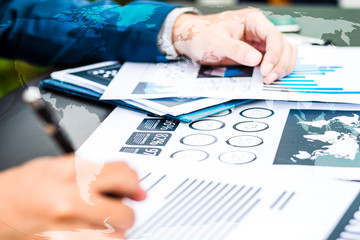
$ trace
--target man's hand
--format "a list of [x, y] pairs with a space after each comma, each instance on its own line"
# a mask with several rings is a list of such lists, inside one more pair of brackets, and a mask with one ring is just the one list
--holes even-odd
[[[101, 166], [100, 172], [90, 184], [89, 190], [91, 203], [85, 201], [80, 196], [77, 181], [77, 171], [75, 167], [75, 155], [66, 155], [68, 156], [42, 158], [36, 159], [18, 167], [0, 173], [0, 239], [43, 239], [39, 236], [50, 236], [52, 231], [67, 239], [72, 239], [71, 234], [77, 232], [76, 239], [109, 239], [108, 236], [125, 237], [125, 231], [133, 225], [134, 215], [133, 210], [123, 203], [123, 198], [130, 198], [136, 200], [144, 200], [147, 194], [140, 187], [136, 173], [125, 163], [119, 162], [109, 163]], [[82, 167], [86, 166], [83, 160]], [[54, 237], [50, 239], [62, 239]], [[48, 234], [42, 235], [45, 231]], [[89, 166], [94, 163], [89, 162]]]
[[211, 15], [205, 15], [183, 14], [176, 20], [173, 31], [173, 42], [176, 50], [179, 54], [188, 56], [200, 64], [217, 65], [229, 65], [240, 64], [250, 66], [255, 66], [260, 64], [260, 70], [264, 78], [264, 82], [268, 84], [291, 73], [295, 66], [297, 55], [297, 48], [291, 45], [267, 18], [258, 9], [243, 9], [245, 10], [229, 11]]

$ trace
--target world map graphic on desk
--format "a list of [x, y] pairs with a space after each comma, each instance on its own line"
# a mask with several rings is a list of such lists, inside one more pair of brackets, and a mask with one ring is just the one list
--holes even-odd
[[289, 113], [275, 159], [274, 164], [312, 165], [317, 166], [352, 167], [360, 167], [360, 111], [344, 111], [322, 110], [313, 110], [291, 109]]
[[291, 12], [287, 11], [284, 7], [284, 9], [278, 9], [271, 11], [263, 10], [262, 12], [267, 16], [275, 17], [280, 16], [289, 16], [294, 18], [302, 27], [301, 31], [301, 35], [325, 40], [330, 40], [335, 43], [336, 46], [360, 46], [360, 39], [358, 38], [360, 30], [360, 22], [354, 22], [354, 18], [349, 14], [345, 14], [335, 8], [331, 14], [327, 11], [320, 11], [315, 8], [311, 9], [307, 8], [302, 9], [300, 8], [295, 11]]

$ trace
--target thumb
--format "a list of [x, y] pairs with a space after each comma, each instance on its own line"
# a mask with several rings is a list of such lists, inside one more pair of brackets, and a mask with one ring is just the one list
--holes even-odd
[[229, 39], [225, 44], [225, 49], [226, 57], [233, 60], [238, 63], [243, 65], [250, 66], [255, 66], [261, 63], [262, 57], [262, 53], [247, 43], [241, 40]]

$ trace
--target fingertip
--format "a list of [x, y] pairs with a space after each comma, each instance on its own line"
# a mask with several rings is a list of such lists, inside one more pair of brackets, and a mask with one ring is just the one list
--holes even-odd
[[278, 79], [278, 74], [274, 72], [271, 73], [265, 77], [264, 78], [264, 83], [266, 84], [270, 84], [274, 82], [274, 81]]
[[147, 193], [144, 189], [140, 188], [131, 196], [130, 195], [130, 199], [137, 201], [141, 201], [146, 199], [147, 195]]
[[261, 62], [262, 58], [262, 54], [258, 51], [256, 50], [252, 50], [246, 55], [245, 60], [245, 64], [249, 66], [255, 66], [257, 65]]
[[269, 63], [263, 63], [260, 67], [260, 71], [263, 76], [267, 76], [271, 71], [272, 69], [273, 71], [274, 65], [275, 64]]
[[263, 80], [264, 84], [269, 85], [272, 83], [272, 82], [268, 80], [268, 79], [264, 77], [264, 82]]

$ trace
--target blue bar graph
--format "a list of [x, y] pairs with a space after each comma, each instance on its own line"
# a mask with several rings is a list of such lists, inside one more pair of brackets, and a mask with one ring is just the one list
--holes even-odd
[[302, 76], [296, 75], [297, 76], [292, 75], [288, 75], [290, 76], [287, 76], [281, 79], [286, 79], [299, 78], [306, 78], [306, 76]]
[[288, 76], [297, 76], [298, 73], [301, 73], [302, 75], [306, 74], [307, 75], [323, 75], [327, 74], [325, 72], [321, 72], [317, 70], [303, 70], [299, 71], [294, 71]]
[[273, 85], [278, 86], [276, 85], [285, 86], [318, 86], [318, 84], [307, 84], [297, 83], [299, 84], [295, 83], [275, 83], [277, 82], [273, 83]]
[[288, 92], [306, 93], [327, 94], [360, 94], [360, 91], [345, 91], [342, 87], [338, 86], [324, 87], [325, 86], [322, 81], [327, 78], [319, 78], [322, 80], [314, 80], [315, 76], [314, 75], [322, 76], [326, 76], [328, 74], [332, 74], [339, 70], [343, 68], [342, 66], [319, 66], [315, 64], [301, 64], [301, 59], [299, 59], [295, 68], [293, 72], [287, 76], [278, 81], [277, 81], [270, 85], [264, 85], [263, 90], [265, 91]]
[[296, 79], [282, 79], [278, 82], [284, 83], [285, 82], [314, 82], [314, 80], [308, 80], [300, 79], [302, 80]]
[[309, 90], [315, 90], [324, 91], [322, 90], [331, 91], [343, 91], [343, 88], [292, 88], [290, 89], [297, 90], [306, 90], [304, 89]]
[[299, 93], [310, 93], [325, 94], [360, 94], [360, 91], [296, 91]]

